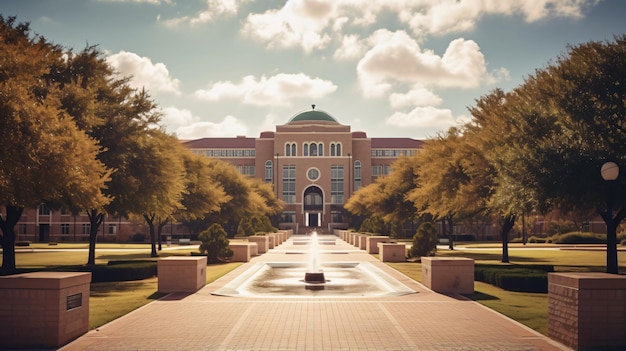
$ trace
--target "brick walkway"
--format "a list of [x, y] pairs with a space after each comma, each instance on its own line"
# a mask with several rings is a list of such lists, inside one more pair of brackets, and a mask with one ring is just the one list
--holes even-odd
[[233, 297], [211, 295], [216, 291], [243, 273], [255, 263], [305, 260], [306, 255], [294, 255], [305, 248], [300, 245], [293, 245], [290, 240], [245, 264], [194, 294], [171, 294], [88, 333], [61, 349], [66, 351], [81, 350], [399, 350], [455, 350], [498, 351], [565, 350], [569, 349], [518, 323], [463, 297], [437, 294], [376, 260], [372, 256], [338, 239], [336, 245], [323, 246], [331, 253], [322, 254], [322, 260], [359, 262], [368, 261], [397, 279], [417, 293], [400, 296], [384, 297], [327, 298]]

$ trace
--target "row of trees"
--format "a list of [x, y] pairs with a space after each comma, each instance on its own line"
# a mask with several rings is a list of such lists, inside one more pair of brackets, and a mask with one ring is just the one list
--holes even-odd
[[153, 256], [157, 256], [156, 243], [162, 227], [171, 220], [184, 221], [207, 219], [218, 224], [236, 221], [248, 215], [274, 215], [282, 208], [269, 185], [241, 176], [230, 164], [193, 154], [174, 136], [167, 134], [159, 125], [161, 117], [159, 110], [146, 91], [130, 88], [127, 78], [118, 78], [96, 47], [90, 46], [77, 53], [49, 42], [41, 36], [31, 33], [28, 23], [18, 23], [14, 17], [6, 18], [0, 16], [0, 201], [6, 212], [0, 216], [1, 243], [3, 248], [2, 270], [15, 270], [15, 227], [24, 209], [44, 203], [53, 208], [62, 208], [75, 213], [87, 211], [91, 224], [88, 264], [95, 263], [95, 247], [98, 229], [106, 214], [127, 217], [143, 217], [149, 226]]
[[[616, 162], [626, 173], [626, 36], [622, 35], [609, 42], [592, 42], [568, 48], [568, 52], [527, 78], [524, 83], [509, 92], [497, 89], [477, 100], [476, 105], [470, 108], [472, 120], [461, 127], [451, 129], [426, 142], [422, 151], [414, 157], [400, 159], [394, 165], [392, 173], [356, 193], [345, 206], [351, 213], [364, 216], [376, 216], [388, 223], [402, 223], [426, 215], [435, 220], [446, 220], [451, 235], [452, 222], [474, 217], [488, 218], [499, 223], [503, 245], [502, 262], [508, 262], [507, 237], [517, 218], [532, 211], [543, 213], [555, 210], [589, 216], [602, 215], [607, 222], [609, 249], [607, 257], [607, 270], [617, 273], [617, 257], [614, 240], [616, 227], [626, 216], [626, 188], [623, 175], [612, 184], [608, 184], [600, 177], [600, 168], [607, 161]], [[606, 186], [613, 185], [614, 211], [606, 212]]]

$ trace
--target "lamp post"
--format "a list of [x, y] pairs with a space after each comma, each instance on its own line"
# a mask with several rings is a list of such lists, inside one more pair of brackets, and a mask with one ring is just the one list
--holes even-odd
[[617, 247], [616, 231], [618, 222], [613, 216], [613, 196], [615, 185], [619, 175], [619, 168], [617, 164], [613, 162], [605, 162], [601, 168], [601, 175], [606, 183], [606, 212], [601, 214], [606, 224], [607, 230], [607, 242], [606, 271], [607, 273], [618, 274]]

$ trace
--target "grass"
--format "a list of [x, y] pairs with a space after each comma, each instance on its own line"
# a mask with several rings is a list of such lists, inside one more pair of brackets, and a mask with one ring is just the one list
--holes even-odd
[[[158, 292], [158, 282], [156, 277], [149, 279], [134, 281], [91, 283], [90, 300], [89, 329], [95, 329], [165, 295]], [[39, 268], [57, 266], [84, 265], [88, 257], [88, 244], [60, 243], [56, 245], [42, 244], [38, 243], [25, 247], [17, 247], [16, 264], [18, 268]], [[98, 243], [96, 249], [96, 264], [105, 264], [110, 260], [157, 259], [150, 257], [150, 244], [118, 244]], [[243, 264], [238, 262], [206, 266], [206, 284], [210, 283]], [[164, 250], [159, 252], [159, 257], [176, 256], [189, 256], [191, 251], [198, 251], [194, 245], [188, 248], [173, 250]], [[116, 251], [106, 251], [101, 249], [124, 249]]]
[[[476, 293], [465, 296], [481, 304], [513, 319], [545, 335], [547, 334], [548, 311], [548, 293], [523, 293], [507, 291], [489, 284], [476, 281], [474, 285]], [[509, 250], [510, 263], [517, 264], [553, 265], [556, 271], [564, 272], [581, 271], [605, 271], [606, 265], [606, 252], [602, 250], [589, 251], [579, 250], [548, 250], [538, 249], [549, 247], [543, 244], [536, 247], [527, 245], [525, 250]], [[460, 256], [474, 259], [476, 263], [491, 264], [501, 264], [501, 248], [497, 248], [492, 245], [472, 245], [473, 249], [480, 246], [481, 250], [441, 250], [437, 252], [437, 256]], [[422, 281], [421, 264], [408, 262], [407, 263], [386, 263], [391, 267], [417, 281]], [[618, 260], [622, 265], [622, 273], [626, 260], [626, 252], [620, 250]], [[552, 249], [558, 247], [553, 245]], [[511, 246], [515, 248], [519, 246]]]
[[[91, 283], [90, 312], [90, 329], [96, 328], [161, 297], [157, 290], [157, 278], [127, 282]], [[547, 334], [547, 294], [537, 294], [510, 292], [481, 282], [475, 282], [475, 293], [468, 297], [541, 333]], [[593, 251], [575, 250], [543, 250], [543, 248], [557, 246], [541, 244], [525, 246], [526, 250], [514, 250], [522, 245], [511, 244], [509, 254], [511, 264], [531, 264], [554, 265], [557, 271], [604, 271], [606, 262], [606, 254], [604, 250]], [[85, 264], [87, 260], [87, 248], [87, 244], [71, 244], [61, 243], [57, 245], [34, 244], [17, 252], [16, 261], [18, 267], [23, 268]], [[150, 259], [150, 246], [146, 244], [99, 244], [96, 251], [96, 263], [105, 263], [111, 260]], [[481, 248], [481, 250], [439, 250], [437, 256], [460, 256], [472, 258], [478, 263], [493, 264], [501, 263], [501, 249], [492, 245], [473, 244], [471, 248]], [[238, 267], [241, 262], [207, 266], [207, 284], [215, 280]], [[421, 281], [421, 263], [387, 263], [392, 267], [417, 281]], [[188, 256], [191, 251], [196, 251], [195, 246], [179, 250], [164, 250], [159, 253], [160, 257], [173, 256]], [[626, 260], [626, 252], [620, 250], [618, 260], [623, 265]], [[98, 249], [124, 248], [120, 251], [105, 251]], [[36, 252], [29, 249], [44, 249]]]
[[[138, 281], [95, 283], [91, 283], [90, 303], [90, 313], [89, 328], [93, 329], [105, 324], [165, 295], [162, 293], [158, 293], [158, 282], [156, 277]], [[242, 263], [237, 262], [235, 263], [230, 263], [207, 266], [206, 275], [206, 284], [211, 283], [220, 277], [240, 266]]]

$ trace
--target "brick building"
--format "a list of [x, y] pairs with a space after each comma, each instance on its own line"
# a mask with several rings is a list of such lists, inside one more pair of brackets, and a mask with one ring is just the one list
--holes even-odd
[[296, 114], [285, 124], [276, 126], [275, 131], [262, 132], [258, 138], [241, 137], [229, 138], [204, 138], [188, 141], [183, 144], [196, 153], [230, 162], [243, 174], [259, 178], [272, 184], [278, 198], [284, 200], [285, 206], [280, 219], [280, 227], [293, 229], [297, 233], [304, 233], [316, 227], [326, 231], [347, 226], [346, 212], [342, 207], [354, 192], [371, 183], [376, 177], [388, 174], [392, 163], [401, 155], [413, 155], [422, 147], [423, 141], [407, 138], [369, 138], [364, 131], [352, 131], [350, 126], [341, 124], [328, 113], [315, 109], [314, 104], [312, 109]]

